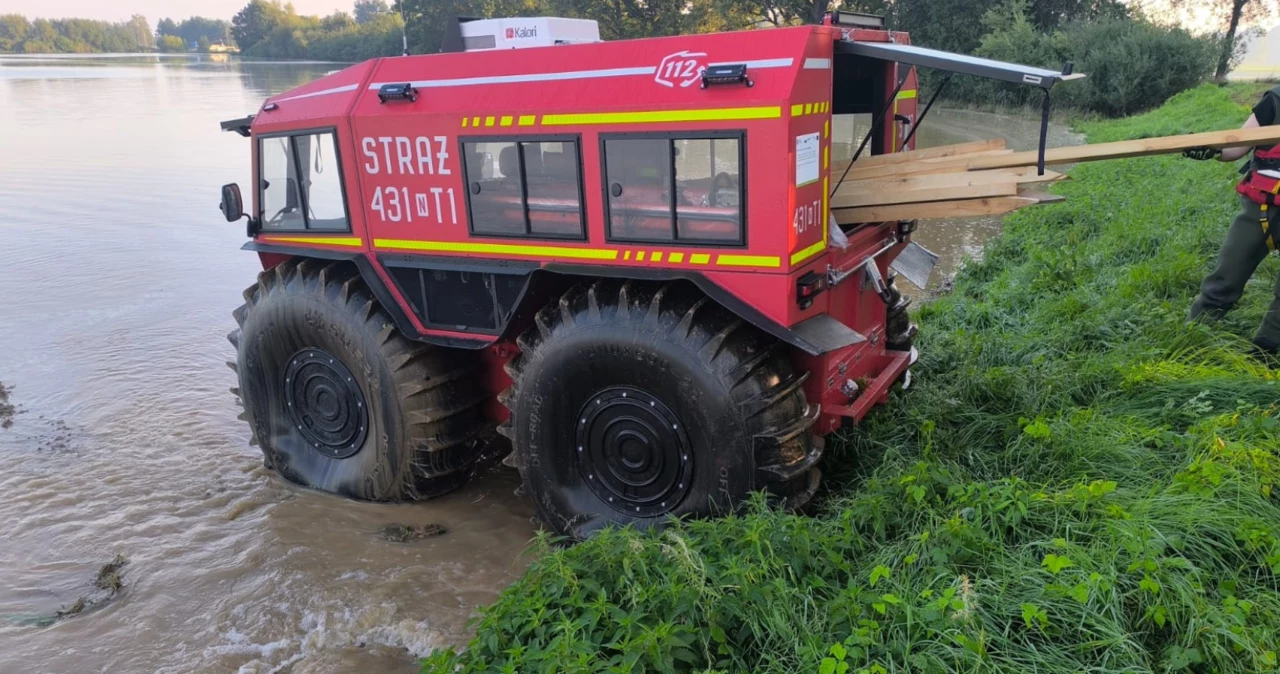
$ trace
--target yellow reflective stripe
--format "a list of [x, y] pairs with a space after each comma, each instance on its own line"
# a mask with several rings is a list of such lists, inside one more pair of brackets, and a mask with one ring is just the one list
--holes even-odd
[[624, 252], [624, 258], [622, 259], [629, 261], [631, 258], [631, 252], [632, 251], [628, 250]]
[[829, 169], [829, 146], [823, 146], [823, 169]]
[[676, 252], [669, 255], [669, 261], [673, 263], [679, 263], [683, 262], [684, 257], [684, 253]]
[[917, 90], [911, 89], [913, 90], [902, 90], [898, 93], [897, 98], [899, 100], [913, 99], [917, 97]]
[[466, 128], [467, 127], [468, 127], [469, 118], [465, 117], [463, 118], [462, 119], [462, 127]]
[[643, 251], [638, 251], [636, 254], [636, 258], [634, 258], [638, 261], [644, 261], [645, 259], [645, 252]]
[[791, 116], [801, 116], [803, 113], [803, 104], [793, 104], [791, 107]]
[[825, 249], [827, 245], [825, 241], [818, 241], [812, 245], [794, 253], [790, 257], [790, 264], [794, 266], [802, 262], [807, 260]]
[[518, 126], [533, 126], [536, 120], [536, 115], [523, 115], [519, 117]]
[[297, 243], [331, 245], [353, 247], [361, 247], [363, 243], [362, 239], [355, 237], [312, 237], [290, 236], [274, 236], [270, 237], [263, 237], [258, 240], [269, 243]]
[[500, 121], [500, 125], [504, 127], [512, 126], [513, 121], [513, 116], [503, 116]]
[[718, 255], [716, 265], [734, 266], [781, 267], [781, 259], [777, 257], [765, 256], [730, 255]]
[[543, 115], [541, 122], [543, 126], [643, 123], [650, 123], [768, 119], [781, 118], [781, 108], [774, 106], [759, 107], [724, 108], [681, 110], [666, 110], [648, 111]]
[[813, 104], [806, 103], [804, 106], [804, 114], [808, 115], [813, 112]]
[[490, 127], [494, 126], [495, 122], [495, 116], [487, 116], [485, 119], [485, 126]]
[[661, 262], [663, 257], [663, 252], [653, 252], [650, 256], [650, 262]]
[[828, 119], [824, 126], [824, 139], [830, 137], [830, 120]]
[[692, 254], [690, 259], [691, 263], [696, 264], [705, 264], [709, 262], [710, 258], [709, 254]]
[[475, 116], [471, 118], [471, 126], [474, 127], [479, 127], [480, 125], [480, 117], [476, 116]]
[[374, 239], [374, 248], [381, 248], [434, 251], [445, 252], [467, 252], [541, 257], [546, 256], [603, 260], [617, 260], [619, 250], [575, 248], [553, 246], [430, 241], [390, 239]]

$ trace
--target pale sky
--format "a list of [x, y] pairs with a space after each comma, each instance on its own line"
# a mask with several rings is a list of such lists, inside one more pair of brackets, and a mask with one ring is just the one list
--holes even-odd
[[[126, 21], [134, 14], [143, 14], [154, 27], [158, 20], [165, 17], [180, 20], [194, 15], [228, 20], [246, 4], [249, 0], [0, 0], [0, 13], [19, 13], [31, 17], [58, 18], [75, 17], [117, 21]], [[355, 0], [291, 0], [298, 12], [305, 15], [327, 15], [337, 10], [350, 11]], [[1182, 23], [1194, 32], [1212, 28], [1205, 23], [1209, 12], [1193, 5], [1183, 12]], [[1142, 4], [1156, 8], [1166, 4], [1169, 0], [1145, 0]], [[1276, 20], [1262, 21], [1264, 28], [1274, 25]]]
[[[0, 0], [0, 14], [11, 13], [23, 14], [31, 18], [66, 18], [71, 17], [118, 21], [126, 21], [134, 14], [142, 14], [154, 26], [159, 19], [166, 17], [181, 20], [194, 15], [227, 20], [247, 4], [248, 0]], [[306, 15], [327, 15], [337, 10], [350, 11], [355, 0], [292, 0], [299, 13]]]

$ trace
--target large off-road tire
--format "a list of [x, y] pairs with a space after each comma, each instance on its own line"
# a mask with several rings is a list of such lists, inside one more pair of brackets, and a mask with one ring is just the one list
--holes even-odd
[[513, 418], [499, 430], [512, 439], [515, 448], [509, 462], [521, 471], [526, 489], [543, 520], [559, 533], [579, 539], [610, 523], [655, 526], [672, 517], [705, 516], [724, 512], [743, 502], [753, 490], [766, 489], [792, 508], [805, 504], [817, 488], [822, 443], [809, 432], [819, 410], [806, 404], [802, 386], [808, 375], [794, 372], [783, 347], [686, 285], [602, 281], [574, 288], [536, 314], [535, 326], [518, 338], [521, 353], [507, 365], [515, 385], [501, 396]]
[[257, 283], [244, 291], [245, 304], [232, 313], [240, 327], [227, 336], [237, 350], [238, 391], [253, 438], [263, 451], [265, 464], [293, 483], [362, 500], [392, 501], [433, 497], [457, 488], [470, 477], [484, 425], [480, 410], [484, 395], [477, 385], [477, 365], [471, 354], [412, 342], [401, 335], [350, 265], [308, 259], [287, 262], [260, 274]]

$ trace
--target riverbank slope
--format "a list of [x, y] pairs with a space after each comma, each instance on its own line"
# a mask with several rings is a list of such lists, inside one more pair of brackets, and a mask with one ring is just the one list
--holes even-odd
[[[1218, 325], [1185, 325], [1185, 313], [1217, 251], [1235, 208], [1233, 165], [1161, 157], [1076, 166], [1071, 181], [1056, 188], [1067, 202], [1015, 213], [983, 259], [960, 272], [952, 292], [920, 310], [922, 356], [913, 387], [832, 444], [824, 461], [827, 497], [814, 516], [784, 515], [758, 505], [741, 517], [685, 524], [657, 535], [614, 530], [566, 549], [545, 549], [520, 580], [480, 614], [477, 637], [464, 653], [436, 652], [423, 671], [507, 671], [944, 672], [1275, 671], [1280, 640], [1280, 390], [1275, 373], [1244, 354], [1280, 266], [1269, 258], [1250, 285], [1241, 307]], [[1090, 142], [1236, 127], [1246, 117], [1257, 87], [1203, 87], [1181, 94], [1156, 111], [1129, 119], [1085, 124]]]

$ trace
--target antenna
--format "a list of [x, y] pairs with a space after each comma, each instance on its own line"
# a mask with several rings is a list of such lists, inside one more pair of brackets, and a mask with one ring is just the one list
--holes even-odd
[[396, 4], [400, 12], [402, 20], [402, 56], [408, 56], [410, 55], [407, 42], [407, 19], [404, 10], [404, 0], [398, 0]]

